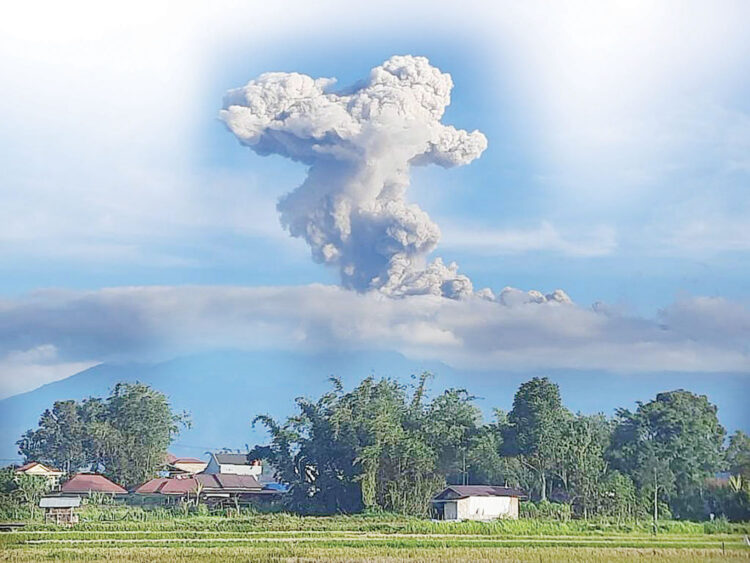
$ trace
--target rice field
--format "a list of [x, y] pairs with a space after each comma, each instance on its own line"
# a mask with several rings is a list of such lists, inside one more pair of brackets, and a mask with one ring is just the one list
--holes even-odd
[[159, 520], [146, 522], [126, 521], [88, 521], [68, 530], [36, 523], [21, 531], [0, 534], [0, 561], [99, 561], [103, 560], [154, 561], [404, 561], [517, 561], [521, 562], [584, 561], [596, 562], [611, 561], [750, 561], [750, 549], [744, 539], [750, 528], [747, 524], [711, 526], [693, 523], [665, 522], [657, 534], [644, 531], [644, 526], [573, 521], [569, 522], [527, 521], [440, 523], [390, 515], [316, 518], [277, 514], [237, 518], [211, 517]]

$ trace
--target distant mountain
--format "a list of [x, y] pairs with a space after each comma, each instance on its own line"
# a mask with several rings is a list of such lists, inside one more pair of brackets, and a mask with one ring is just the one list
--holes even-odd
[[282, 417], [292, 413], [295, 398], [299, 396], [316, 396], [331, 387], [328, 378], [333, 375], [341, 377], [346, 384], [354, 384], [368, 375], [391, 376], [407, 381], [411, 374], [429, 370], [437, 374], [452, 375], [453, 370], [436, 362], [413, 362], [396, 353], [293, 354], [280, 352], [248, 352], [229, 351], [208, 353], [154, 364], [102, 364], [26, 393], [0, 400], [0, 466], [18, 457], [15, 442], [25, 430], [36, 426], [40, 414], [57, 400], [74, 399], [79, 400], [89, 396], [105, 396], [119, 381], [138, 381], [146, 383], [168, 395], [174, 409], [190, 411], [193, 423], [192, 429], [183, 430], [171, 450], [180, 455], [202, 456], [205, 451], [226, 447], [243, 449], [266, 440], [266, 435], [262, 428], [252, 429], [251, 421], [258, 414], [270, 414], [275, 417]]
[[297, 396], [316, 397], [331, 386], [327, 379], [332, 375], [339, 376], [349, 388], [368, 375], [395, 377], [410, 384], [410, 375], [430, 371], [436, 376], [430, 386], [437, 391], [450, 387], [466, 388], [478, 397], [477, 404], [489, 418], [494, 407], [510, 410], [517, 385], [535, 375], [548, 375], [560, 385], [564, 403], [572, 410], [586, 413], [601, 412], [611, 415], [617, 407], [633, 408], [637, 400], [648, 401], [661, 391], [682, 388], [707, 395], [718, 406], [720, 420], [730, 431], [739, 428], [750, 431], [750, 412], [745, 404], [750, 391], [750, 379], [747, 375], [685, 374], [674, 373], [629, 375], [586, 372], [517, 373], [458, 370], [438, 362], [412, 360], [393, 352], [357, 352], [314, 354], [262, 351], [248, 352], [228, 351], [207, 353], [154, 364], [103, 364], [31, 391], [0, 400], [0, 466], [18, 459], [15, 442], [25, 430], [35, 427], [40, 414], [57, 400], [105, 396], [118, 381], [142, 381], [168, 394], [174, 409], [191, 411], [193, 427], [182, 432], [171, 449], [175, 454], [203, 457], [204, 452], [225, 447], [243, 450], [267, 439], [263, 428], [251, 428], [251, 420], [259, 413], [281, 418], [291, 413]]

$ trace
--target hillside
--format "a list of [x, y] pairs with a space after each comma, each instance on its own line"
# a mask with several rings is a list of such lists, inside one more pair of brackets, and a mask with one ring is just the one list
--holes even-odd
[[[328, 379], [331, 375], [340, 376], [348, 387], [368, 375], [393, 376], [408, 384], [412, 375], [427, 370], [436, 375], [430, 386], [437, 391], [451, 386], [465, 388], [478, 397], [477, 404], [489, 418], [494, 407], [510, 409], [518, 384], [536, 375], [532, 373], [477, 372], [455, 369], [438, 362], [411, 360], [397, 353], [375, 352], [354, 352], [334, 354], [314, 354], [260, 351], [252, 352], [227, 351], [207, 353], [154, 364], [102, 364], [48, 385], [0, 401], [0, 465], [19, 460], [15, 442], [26, 429], [36, 426], [39, 415], [55, 401], [105, 395], [117, 381], [142, 381], [168, 394], [174, 409], [191, 411], [194, 427], [181, 433], [171, 450], [180, 455], [202, 456], [206, 451], [225, 447], [243, 449], [265, 441], [265, 431], [251, 428], [251, 419], [258, 414], [267, 413], [280, 418], [292, 412], [297, 396], [317, 396], [329, 386]], [[706, 394], [719, 408], [719, 418], [729, 431], [736, 429], [750, 430], [750, 422], [745, 403], [748, 386], [747, 375], [721, 375], [721, 386], [701, 375], [678, 373], [632, 375], [601, 374], [580, 372], [544, 372], [560, 385], [564, 403], [572, 410], [586, 413], [601, 412], [612, 415], [617, 407], [633, 407], [637, 400], [648, 400], [661, 391], [680, 388]]]
[[427, 362], [412, 362], [400, 355], [388, 353], [378, 354], [359, 353], [318, 355], [292, 354], [277, 352], [244, 352], [228, 351], [185, 357], [155, 364], [98, 365], [67, 378], [0, 401], [0, 456], [3, 464], [18, 457], [14, 443], [26, 429], [35, 426], [40, 413], [55, 401], [105, 395], [118, 381], [142, 381], [166, 393], [175, 409], [190, 411], [194, 427], [182, 432], [172, 449], [176, 454], [202, 456], [205, 451], [224, 447], [241, 448], [263, 440], [265, 435], [262, 429], [253, 429], [250, 422], [255, 415], [265, 413], [280, 417], [292, 411], [294, 398], [304, 395], [316, 395], [328, 387], [328, 378], [332, 375], [340, 376], [346, 382], [354, 382], [370, 374], [396, 376], [407, 382], [410, 374], [430, 370], [454, 380], [452, 370], [445, 365]]

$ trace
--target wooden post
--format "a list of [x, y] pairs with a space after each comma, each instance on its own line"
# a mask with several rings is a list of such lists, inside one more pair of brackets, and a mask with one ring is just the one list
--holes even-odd
[[658, 520], [658, 489], [657, 470], [654, 466], [654, 534], [658, 533], [657, 532]]

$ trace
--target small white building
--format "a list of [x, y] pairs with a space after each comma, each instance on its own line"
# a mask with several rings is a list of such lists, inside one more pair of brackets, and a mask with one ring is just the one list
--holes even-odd
[[205, 474], [222, 474], [245, 475], [251, 475], [257, 478], [262, 474], [262, 465], [260, 460], [256, 459], [251, 459], [248, 454], [230, 453], [211, 453], [211, 457], [206, 467], [202, 472]]
[[491, 520], [500, 518], [519, 519], [519, 500], [523, 496], [522, 492], [514, 488], [483, 485], [453, 485], [446, 488], [432, 500], [435, 517], [440, 520]]

